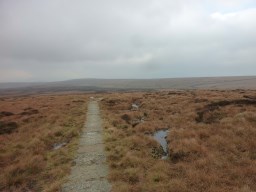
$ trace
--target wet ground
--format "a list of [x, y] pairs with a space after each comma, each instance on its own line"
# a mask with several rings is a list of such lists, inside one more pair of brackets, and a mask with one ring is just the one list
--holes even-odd
[[153, 137], [162, 147], [165, 153], [162, 157], [162, 159], [166, 159], [168, 156], [168, 144], [166, 138], [169, 132], [169, 130], [167, 129], [161, 129], [163, 130], [159, 130], [154, 133]]

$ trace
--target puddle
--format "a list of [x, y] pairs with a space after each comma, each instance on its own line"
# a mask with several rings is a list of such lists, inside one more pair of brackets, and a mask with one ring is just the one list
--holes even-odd
[[156, 141], [161, 145], [165, 153], [162, 157], [162, 159], [167, 159], [168, 155], [168, 144], [166, 138], [169, 132], [169, 130], [167, 129], [161, 129], [163, 130], [159, 130], [155, 132], [153, 136]]
[[56, 150], [57, 150], [63, 147], [68, 143], [64, 142], [62, 143], [56, 143], [53, 145], [53, 149]]

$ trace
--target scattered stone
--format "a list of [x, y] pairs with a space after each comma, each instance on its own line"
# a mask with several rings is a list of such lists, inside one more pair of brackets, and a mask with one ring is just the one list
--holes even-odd
[[139, 105], [138, 105], [134, 103], [133, 103], [131, 107], [132, 112], [133, 111], [135, 111], [139, 110]]
[[56, 143], [53, 145], [53, 149], [56, 150], [57, 150], [67, 145], [67, 142], [64, 142], [60, 143]]

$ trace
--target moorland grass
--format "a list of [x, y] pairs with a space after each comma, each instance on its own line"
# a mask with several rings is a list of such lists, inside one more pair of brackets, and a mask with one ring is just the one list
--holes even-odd
[[[60, 190], [61, 185], [70, 171], [74, 154], [77, 148], [77, 140], [84, 123], [86, 110], [86, 104], [87, 96], [71, 94], [69, 95], [37, 95], [31, 96], [2, 98], [0, 102], [0, 110], [3, 111], [0, 121], [6, 123], [15, 122], [17, 127], [6, 132], [1, 132], [0, 137], [0, 191], [16, 192], [23, 191], [47, 191], [51, 192]], [[55, 150], [54, 147], [57, 144], [64, 144], [61, 148]]]
[[[110, 168], [109, 178], [113, 186], [113, 192], [139, 192], [143, 191], [150, 192], [160, 191], [181, 192], [199, 192], [203, 191], [212, 192], [249, 192], [256, 191], [256, 106], [254, 101], [248, 102], [248, 98], [252, 100], [255, 99], [256, 91], [246, 91], [236, 90], [225, 91], [217, 90], [213, 91], [201, 90], [195, 91], [170, 91], [131, 93], [115, 93], [103, 95], [104, 99], [101, 104], [103, 111], [105, 122], [104, 120], [107, 157]], [[169, 158], [164, 160], [152, 153], [153, 149], [159, 147], [159, 144], [152, 138], [152, 134], [157, 130], [168, 127], [170, 131], [167, 138], [169, 147]], [[132, 103], [139, 104], [139, 110], [135, 111], [131, 110]], [[137, 119], [144, 119], [134, 126], [132, 122]], [[215, 106], [214, 110], [208, 107]]]

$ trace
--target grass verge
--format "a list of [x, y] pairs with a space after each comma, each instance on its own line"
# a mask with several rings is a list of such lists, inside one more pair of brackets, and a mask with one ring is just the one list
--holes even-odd
[[86, 109], [86, 104], [87, 96], [71, 94], [72, 95], [41, 95], [21, 97], [2, 97], [0, 101], [0, 166], [0, 191], [43, 191], [48, 192], [59, 191], [65, 177], [70, 171], [74, 154], [76, 150], [80, 132], [84, 124]]

